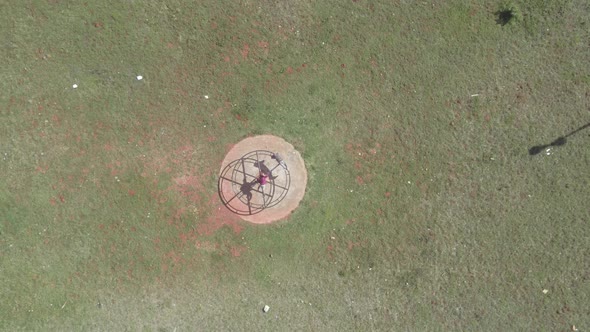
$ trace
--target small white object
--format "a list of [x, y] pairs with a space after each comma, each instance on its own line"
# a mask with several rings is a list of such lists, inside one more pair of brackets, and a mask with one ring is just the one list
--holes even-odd
[[270, 307], [267, 305], [265, 305], [263, 309], [263, 312], [266, 313], [270, 310]]
[[75, 89], [79, 86], [77, 84], [73, 84], [72, 87], [74, 89]]
[[548, 292], [548, 290], [547, 289], [543, 289], [542, 293], [543, 291], [543, 294], [547, 294]]
[[472, 94], [471, 97], [475, 97], [479, 96], [479, 94]]
[[209, 96], [207, 95], [204, 96], [205, 99], [209, 99]]
[[138, 79], [136, 80], [141, 80], [144, 78], [140, 75], [139, 74], [136, 78]]

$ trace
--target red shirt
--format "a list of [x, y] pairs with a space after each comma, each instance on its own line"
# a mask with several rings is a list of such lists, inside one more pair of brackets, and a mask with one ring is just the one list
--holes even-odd
[[268, 179], [268, 175], [262, 175], [262, 173], [259, 177], [259, 182], [261, 185], [265, 185], [267, 183]]

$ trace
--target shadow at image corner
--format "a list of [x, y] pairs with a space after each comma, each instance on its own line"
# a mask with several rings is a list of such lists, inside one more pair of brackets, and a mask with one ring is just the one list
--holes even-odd
[[541, 145], [534, 146], [529, 149], [529, 155], [537, 155], [543, 150], [549, 147], [561, 146], [566, 144], [567, 142], [567, 138], [589, 127], [590, 127], [590, 123], [588, 123], [583, 126], [582, 126], [575, 130], [563, 136], [561, 136], [556, 139], [550, 143], [549, 144]]

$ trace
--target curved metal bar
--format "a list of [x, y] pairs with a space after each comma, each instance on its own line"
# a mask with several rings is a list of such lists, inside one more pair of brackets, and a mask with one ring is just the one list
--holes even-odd
[[[284, 161], [280, 158], [275, 158], [278, 154], [265, 150], [255, 150], [244, 155], [240, 158], [229, 163], [222, 171], [218, 180], [218, 194], [223, 204], [232, 212], [241, 215], [252, 215], [279, 204], [287, 195], [291, 184], [290, 173]], [[260, 172], [265, 172], [269, 174], [269, 179], [265, 186], [260, 185], [258, 181]]]

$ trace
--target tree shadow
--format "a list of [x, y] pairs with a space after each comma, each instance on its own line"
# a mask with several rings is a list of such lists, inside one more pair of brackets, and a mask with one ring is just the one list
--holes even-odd
[[541, 145], [534, 146], [529, 149], [529, 155], [537, 155], [543, 150], [549, 147], [561, 146], [566, 144], [567, 142], [567, 138], [589, 127], [590, 127], [590, 123], [588, 123], [567, 134], [563, 136], [561, 136], [557, 138], [549, 144]]
[[506, 10], [502, 10], [495, 12], [496, 17], [497, 15], [496, 22], [496, 23], [502, 26], [504, 26], [510, 22], [515, 16], [512, 10], [508, 9], [504, 9]]

